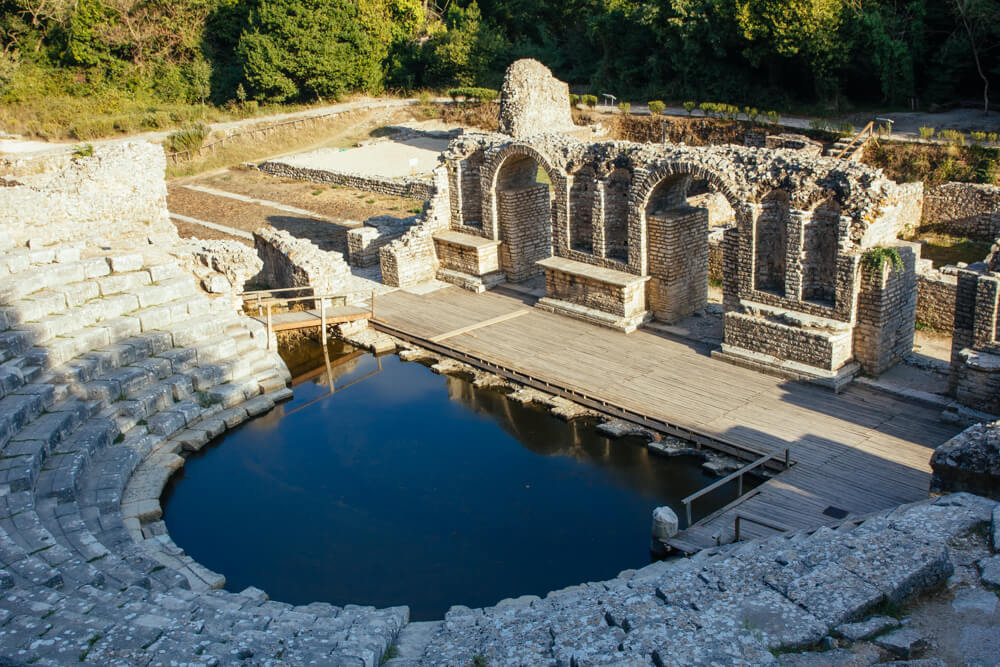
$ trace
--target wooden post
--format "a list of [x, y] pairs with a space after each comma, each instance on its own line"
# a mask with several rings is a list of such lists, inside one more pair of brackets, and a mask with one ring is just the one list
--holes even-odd
[[327, 344], [326, 314], [326, 302], [325, 298], [321, 298], [321, 327], [322, 331], [321, 335], [322, 345], [325, 347]]
[[266, 315], [267, 337], [267, 349], [271, 350], [272, 326], [271, 306], [270, 302], [267, 306]]

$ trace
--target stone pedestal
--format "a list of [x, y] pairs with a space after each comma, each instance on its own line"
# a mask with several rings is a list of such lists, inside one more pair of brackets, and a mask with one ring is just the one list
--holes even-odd
[[536, 263], [545, 270], [547, 296], [536, 303], [537, 307], [630, 333], [652, 317], [646, 309], [645, 288], [649, 276], [638, 276], [559, 257], [552, 257]]
[[445, 231], [433, 235], [435, 250], [440, 264], [437, 275], [438, 279], [475, 292], [482, 292], [503, 281], [504, 277], [500, 270], [498, 249], [501, 242], [472, 234], [455, 231]]

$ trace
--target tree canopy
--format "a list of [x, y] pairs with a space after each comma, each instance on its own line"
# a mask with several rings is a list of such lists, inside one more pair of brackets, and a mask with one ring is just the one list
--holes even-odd
[[1000, 75], [1000, 0], [0, 0], [0, 95], [9, 100], [41, 90], [84, 96], [99, 90], [133, 91], [145, 88], [165, 101], [228, 101], [240, 94], [260, 101], [298, 101], [334, 98], [350, 91], [378, 93], [384, 90], [498, 85], [507, 64], [519, 57], [536, 57], [577, 88], [637, 99], [710, 99], [775, 108], [812, 105], [834, 110], [852, 105], [921, 105], [976, 100], [988, 105], [989, 84]]

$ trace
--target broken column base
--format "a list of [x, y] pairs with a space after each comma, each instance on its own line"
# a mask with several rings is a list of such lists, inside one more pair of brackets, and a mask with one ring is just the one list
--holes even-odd
[[805, 381], [822, 386], [837, 392], [852, 381], [860, 369], [860, 365], [855, 362], [850, 362], [836, 370], [826, 370], [789, 360], [782, 359], [766, 354], [747, 350], [724, 343], [719, 350], [712, 350], [711, 357], [739, 366], [760, 372], [796, 381]]

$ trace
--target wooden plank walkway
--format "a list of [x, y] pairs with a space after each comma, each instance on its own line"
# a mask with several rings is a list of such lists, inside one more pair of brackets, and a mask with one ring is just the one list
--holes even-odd
[[[525, 300], [495, 292], [477, 295], [452, 287], [421, 295], [399, 290], [376, 298], [375, 325], [427, 341], [460, 358], [471, 358], [504, 367], [643, 415], [758, 452], [769, 452], [791, 446], [794, 467], [757, 488], [754, 494], [683, 532], [675, 544], [692, 550], [714, 544], [714, 534], [721, 533], [724, 542], [731, 540], [736, 513], [796, 530], [837, 522], [837, 509], [860, 516], [927, 497], [930, 477], [929, 459], [934, 448], [961, 430], [938, 420], [939, 412], [852, 384], [838, 395], [816, 386], [788, 381], [711, 359], [708, 346], [676, 340], [643, 328], [630, 335], [535, 309], [525, 312]], [[772, 530], [745, 522], [740, 532], [751, 537], [773, 534]]]
[[[272, 331], [276, 332], [296, 330], [321, 326], [321, 314], [318, 309], [310, 310], [295, 311], [278, 313], [272, 313], [271, 320]], [[326, 319], [328, 325], [340, 324], [369, 318], [370, 310], [366, 307], [343, 306], [327, 308]], [[267, 326], [267, 320], [266, 315], [251, 315], [252, 318]]]

